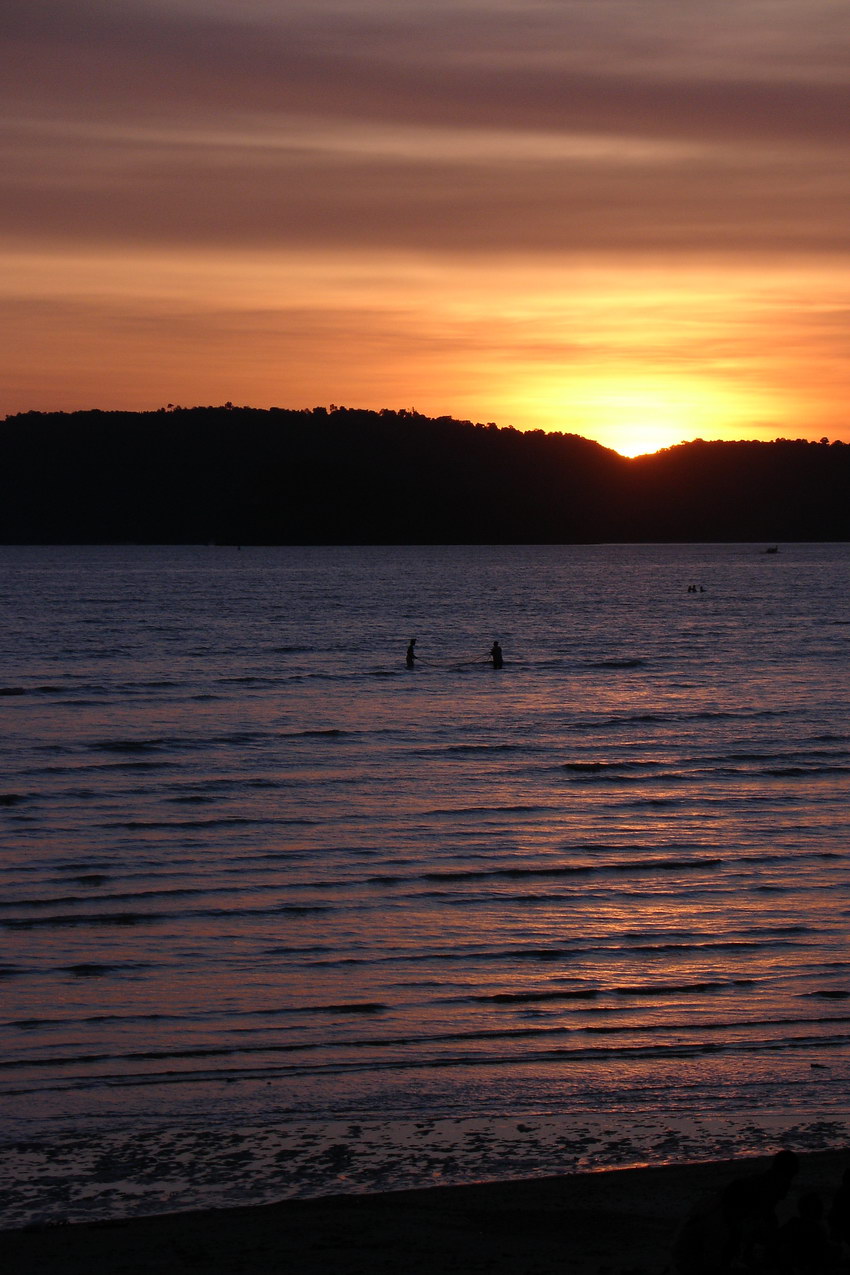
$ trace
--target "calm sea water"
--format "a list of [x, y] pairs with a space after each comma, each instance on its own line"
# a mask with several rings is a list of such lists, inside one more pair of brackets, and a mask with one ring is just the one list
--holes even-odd
[[[259, 1172], [272, 1195], [690, 1156], [795, 1132], [831, 1143], [847, 1139], [850, 1077], [850, 806], [850, 545], [686, 546], [304, 548], [0, 547], [0, 1122], [20, 1186], [7, 1222], [83, 1212], [86, 1201], [102, 1213], [191, 1203], [229, 1155], [227, 1199], [247, 1198]], [[144, 1148], [171, 1173], [171, 1194], [146, 1194]], [[500, 672], [485, 661], [494, 637], [506, 651]], [[408, 672], [403, 651], [414, 634], [422, 663]]]

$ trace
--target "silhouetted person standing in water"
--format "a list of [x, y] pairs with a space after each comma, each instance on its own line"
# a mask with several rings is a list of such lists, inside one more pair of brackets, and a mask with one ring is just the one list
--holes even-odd
[[406, 667], [410, 669], [414, 668], [416, 657], [415, 651], [416, 639], [411, 637], [406, 653]]
[[503, 666], [503, 656], [502, 649], [498, 641], [494, 641], [490, 653], [494, 669], [501, 669]]

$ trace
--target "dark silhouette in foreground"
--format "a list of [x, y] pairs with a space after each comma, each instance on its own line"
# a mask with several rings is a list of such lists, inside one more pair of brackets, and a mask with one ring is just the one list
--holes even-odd
[[416, 640], [415, 638], [411, 638], [406, 651], [406, 667], [410, 669], [414, 668], [417, 657], [415, 652]]
[[733, 1180], [716, 1195], [698, 1204], [681, 1228], [673, 1247], [673, 1267], [677, 1275], [720, 1275], [731, 1270], [750, 1269], [778, 1270], [779, 1266], [779, 1221], [776, 1208], [787, 1195], [799, 1168], [799, 1158], [792, 1152], [784, 1149], [776, 1155], [766, 1170]]
[[829, 1230], [824, 1218], [823, 1202], [816, 1192], [808, 1192], [800, 1197], [796, 1213], [780, 1227], [777, 1236], [777, 1264], [780, 1270], [791, 1275], [825, 1275], [836, 1268], [840, 1259], [840, 1246], [830, 1238]]
[[496, 639], [493, 643], [490, 653], [492, 664], [494, 669], [501, 669], [503, 666], [503, 654], [502, 649], [498, 641]]
[[557, 544], [603, 542], [727, 541], [767, 543], [850, 540], [850, 444], [785, 439], [772, 442], [690, 442], [631, 460], [575, 434], [514, 429], [401, 411], [328, 408], [260, 410], [230, 405], [143, 412], [23, 413], [0, 421], [0, 544], [103, 543], [253, 545], [306, 544], [407, 544], [414, 526], [419, 544]]
[[832, 1199], [827, 1215], [827, 1219], [831, 1237], [837, 1243], [845, 1247], [850, 1255], [850, 1168], [844, 1170], [842, 1179]]

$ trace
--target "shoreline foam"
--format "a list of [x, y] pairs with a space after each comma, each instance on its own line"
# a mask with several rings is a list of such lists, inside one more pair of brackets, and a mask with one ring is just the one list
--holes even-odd
[[[493, 1183], [290, 1201], [232, 1209], [216, 1209], [110, 1221], [0, 1232], [0, 1264], [7, 1275], [88, 1275], [94, 1272], [173, 1275], [194, 1268], [215, 1275], [289, 1275], [462, 1275], [485, 1271], [492, 1275], [597, 1275], [599, 1271], [662, 1273], [668, 1268], [673, 1237], [686, 1214], [699, 1200], [738, 1176], [767, 1166], [769, 1156], [686, 1165], [669, 1165]], [[800, 1172], [786, 1203], [789, 1213], [800, 1193], [815, 1190], [828, 1200], [850, 1160], [850, 1151], [827, 1151], [802, 1154]]]
[[341, 1195], [383, 1194], [439, 1187], [547, 1178], [645, 1166], [686, 1165], [767, 1155], [784, 1145], [802, 1154], [850, 1147], [850, 1120], [845, 1112], [812, 1113], [804, 1120], [775, 1112], [670, 1115], [662, 1122], [651, 1112], [558, 1115], [524, 1111], [511, 1116], [349, 1117], [332, 1120], [291, 1116], [258, 1124], [146, 1121], [8, 1139], [0, 1145], [0, 1231], [30, 1226], [111, 1222], [159, 1214], [220, 1209]]

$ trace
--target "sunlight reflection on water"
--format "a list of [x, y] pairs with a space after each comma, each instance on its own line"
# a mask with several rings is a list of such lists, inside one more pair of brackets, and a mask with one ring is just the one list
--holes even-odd
[[[768, 560], [753, 545], [354, 549], [0, 549], [7, 622], [0, 635], [4, 694], [0, 968], [4, 991], [0, 1117], [9, 1136], [85, 1136], [89, 1130], [211, 1121], [225, 1129], [267, 1119], [487, 1119], [634, 1114], [652, 1126], [755, 1109], [811, 1122], [843, 1119], [848, 1076], [850, 970], [846, 950], [849, 590], [847, 546], [787, 546]], [[403, 649], [415, 633], [424, 664], [406, 671]], [[497, 673], [485, 660], [498, 636], [507, 666]]]

